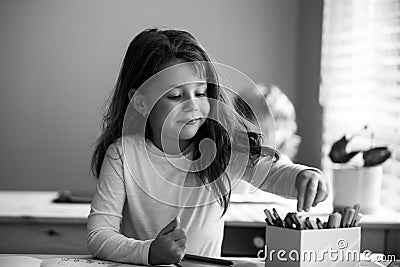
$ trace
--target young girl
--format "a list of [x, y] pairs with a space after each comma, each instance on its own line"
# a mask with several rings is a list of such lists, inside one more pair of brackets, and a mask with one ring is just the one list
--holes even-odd
[[231, 95], [227, 90], [218, 84], [218, 76], [209, 57], [193, 36], [186, 31], [149, 29], [136, 36], [128, 48], [103, 125], [103, 131], [98, 141], [92, 160], [92, 169], [98, 181], [88, 220], [88, 248], [95, 257], [114, 261], [150, 265], [178, 263], [186, 253], [208, 256], [220, 256], [224, 225], [223, 216], [228, 207], [232, 185], [243, 179], [262, 190], [298, 199], [298, 211], [306, 210], [327, 198], [327, 185], [320, 172], [316, 169], [300, 165], [282, 163], [273, 149], [261, 147], [260, 136], [248, 121], [235, 112]]

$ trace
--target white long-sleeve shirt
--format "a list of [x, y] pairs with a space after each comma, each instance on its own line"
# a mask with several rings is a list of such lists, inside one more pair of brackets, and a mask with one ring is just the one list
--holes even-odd
[[[93, 256], [114, 261], [148, 265], [148, 257], [150, 245], [162, 228], [177, 216], [181, 218], [181, 228], [185, 228], [187, 237], [186, 249], [187, 253], [209, 256], [220, 256], [223, 237], [224, 220], [221, 216], [223, 210], [216, 201], [213, 191], [209, 186], [204, 186], [194, 174], [187, 171], [193, 165], [190, 160], [192, 156], [190, 145], [180, 156], [168, 155], [168, 159], [151, 141], [142, 139], [138, 136], [125, 136], [108, 147], [101, 169], [88, 218], [88, 247]], [[258, 170], [242, 165], [248, 163], [241, 158], [245, 154], [240, 154], [227, 170], [234, 185], [238, 182], [240, 177], [261, 189], [265, 191], [288, 197], [296, 197], [295, 179], [300, 171], [312, 168], [301, 165], [276, 162], [272, 164], [271, 160], [261, 161], [257, 164]]]

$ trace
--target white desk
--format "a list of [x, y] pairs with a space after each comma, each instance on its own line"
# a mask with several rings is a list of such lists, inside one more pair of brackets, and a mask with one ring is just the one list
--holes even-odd
[[0, 253], [68, 254], [90, 254], [86, 246], [86, 223], [90, 208], [90, 204], [67, 204], [51, 203], [57, 196], [57, 192], [25, 191], [0, 191]]
[[[89, 264], [85, 261], [88, 260], [93, 259], [91, 255], [55, 255], [43, 254], [39, 255], [31, 254], [0, 254], [0, 266], [4, 266], [1, 264], [6, 264], [6, 267], [25, 266], [39, 266], [41, 260], [49, 260], [53, 262], [58, 262], [60, 258], [64, 259], [62, 266], [69, 266], [73, 267], [86, 266], [98, 266], [100, 262], [93, 262]], [[265, 267], [265, 262], [259, 259], [251, 258], [225, 258], [233, 261], [234, 263], [233, 267]], [[360, 267], [379, 267], [388, 266], [390, 262], [376, 262], [369, 260], [360, 260]], [[209, 264], [187, 261], [180, 262], [180, 266], [185, 267], [212, 266], [217, 267], [222, 265]], [[102, 264], [102, 266], [109, 266], [111, 265]], [[171, 265], [171, 267], [174, 267], [178, 265]], [[55, 264], [55, 266], [60, 266], [59, 264]], [[137, 265], [129, 265], [132, 266], [139, 266]], [[12, 259], [14, 262], [13, 264]]]

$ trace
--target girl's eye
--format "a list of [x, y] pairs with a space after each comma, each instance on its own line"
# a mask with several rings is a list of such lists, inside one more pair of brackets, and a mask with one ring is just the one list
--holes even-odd
[[207, 93], [205, 92], [200, 92], [195, 95], [198, 97], [206, 97], [207, 95]]
[[181, 95], [171, 95], [167, 97], [169, 98], [167, 99], [176, 100], [177, 100], [181, 98]]

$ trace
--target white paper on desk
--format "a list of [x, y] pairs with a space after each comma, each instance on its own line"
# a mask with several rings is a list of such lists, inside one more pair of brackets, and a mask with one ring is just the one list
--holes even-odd
[[84, 259], [74, 258], [51, 258], [49, 259], [44, 259], [40, 265], [40, 267], [91, 267], [95, 266], [100, 267], [125, 267], [142, 266], [144, 265], [139, 265], [127, 264], [109, 261], [100, 260], [88, 258]]
[[3, 256], [5, 257], [0, 257], [0, 266], [3, 267], [40, 267], [42, 260], [37, 258], [26, 256]]
[[[100, 267], [126, 267], [143, 266], [141, 265], [126, 264], [108, 261], [93, 259], [89, 258], [85, 259], [71, 258], [53, 258], [49, 259], [46, 259], [41, 262], [40, 267], [91, 267], [95, 266]], [[266, 263], [259, 261], [239, 260], [235, 260], [234, 267], [258, 267], [262, 266], [263, 267]], [[186, 260], [179, 262], [179, 266], [186, 267], [203, 267], [207, 266], [212, 267], [221, 266], [223, 265], [210, 264], [208, 263]], [[177, 265], [159, 265], [159, 267], [166, 266], [171, 266], [173, 267]]]
[[91, 267], [95, 266], [100, 267], [143, 267], [143, 265], [126, 264], [115, 262], [110, 261], [100, 260], [89, 258], [52, 258], [42, 259], [36, 258], [32, 256], [0, 256], [0, 267]]
[[[0, 258], [0, 267], [95, 267], [93, 266], [102, 267], [139, 267], [143, 265], [126, 264], [109, 261], [100, 260], [89, 258], [57, 258], [39, 259], [34, 257], [28, 256], [4, 256]], [[236, 263], [232, 266], [239, 267], [255, 267], [264, 266], [264, 263], [259, 261], [242, 260], [238, 259], [233, 261]], [[209, 264], [201, 262], [189, 261], [183, 261], [179, 264], [184, 267], [194, 267], [215, 266], [219, 266], [221, 265]], [[165, 266], [175, 266], [173, 265], [162, 265]]]

